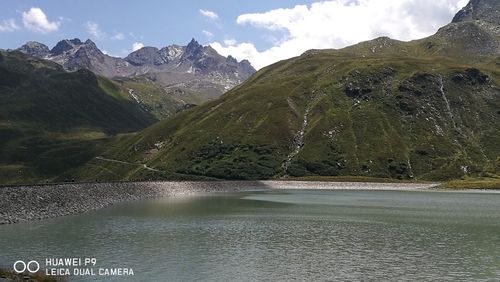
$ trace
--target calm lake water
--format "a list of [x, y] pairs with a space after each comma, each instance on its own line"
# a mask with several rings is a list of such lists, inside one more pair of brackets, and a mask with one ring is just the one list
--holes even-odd
[[21, 224], [0, 226], [0, 265], [11, 265], [18, 259], [43, 261], [42, 269], [46, 258], [89, 257], [97, 258], [97, 267], [128, 267], [134, 270], [134, 277], [70, 277], [69, 281], [122, 280], [139, 281], [272, 281], [364, 280], [419, 281], [438, 280], [443, 281], [500, 280], [500, 194], [436, 192], [350, 191], [326, 191], [287, 190], [203, 195], [121, 204], [90, 213]]

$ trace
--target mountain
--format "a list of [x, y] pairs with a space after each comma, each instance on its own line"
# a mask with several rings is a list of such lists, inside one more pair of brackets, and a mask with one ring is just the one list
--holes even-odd
[[34, 57], [43, 58], [49, 55], [50, 54], [50, 50], [47, 46], [43, 44], [38, 42], [31, 41], [24, 44], [26, 45], [21, 46], [18, 50], [24, 53]]
[[475, 20], [491, 23], [496, 25], [500, 25], [500, 2], [496, 0], [472, 0], [460, 11], [456, 14], [452, 21], [454, 23], [469, 21], [477, 21]]
[[[247, 78], [256, 71], [246, 59], [240, 62], [230, 56], [226, 58], [220, 55], [210, 46], [203, 46], [193, 39], [187, 46], [172, 45], [159, 49], [151, 47], [144, 47], [132, 53], [124, 59], [136, 68], [134, 75], [146, 77], [158, 84], [165, 86], [166, 90], [173, 94], [178, 93], [176, 97], [181, 98], [185, 97], [185, 101], [197, 104], [206, 100], [213, 99], [247, 79]], [[185, 93], [200, 93], [197, 97], [190, 97]]]
[[62, 40], [49, 51], [47, 46], [36, 42], [29, 42], [17, 50], [33, 56], [50, 60], [62, 65], [66, 70], [71, 71], [82, 69], [87, 69], [97, 74], [110, 78], [128, 78], [133, 79], [138, 78], [153, 82], [163, 87], [167, 95], [174, 96], [185, 104], [193, 103], [198, 104], [217, 97], [223, 93], [239, 84], [256, 71], [247, 60], [239, 62], [231, 57], [224, 57], [220, 55], [210, 46], [202, 46], [194, 39], [186, 46], [171, 45], [160, 49], [153, 47], [145, 47], [133, 52], [123, 59], [109, 56], [105, 54], [90, 40], [83, 42], [77, 38], [69, 40]]
[[57, 45], [50, 50], [50, 55], [45, 58], [55, 62], [61, 65], [68, 71], [75, 71], [81, 69], [87, 69], [97, 74], [110, 78], [121, 75], [125, 76], [131, 73], [131, 71], [128, 64], [121, 59], [109, 56], [99, 50], [93, 41], [89, 40], [83, 42], [76, 38], [76, 39], [60, 41]]
[[[156, 122], [157, 118], [143, 108], [125, 92], [123, 92], [118, 84], [84, 69], [68, 73], [60, 65], [53, 62], [29, 56], [17, 51], [11, 52], [0, 51], [0, 97], [2, 101], [0, 108], [0, 183], [27, 182], [44, 179], [49, 179], [67, 169], [81, 164], [94, 157], [94, 144], [104, 142], [109, 136], [138, 131]], [[28, 50], [44, 50], [35, 44], [30, 44]]]
[[[133, 136], [114, 141], [112, 147], [102, 148], [99, 154], [108, 160], [94, 159], [82, 167], [68, 172], [64, 175], [83, 180], [138, 179], [164, 179], [198, 177], [234, 179], [257, 179], [294, 176], [370, 176], [387, 178], [441, 180], [469, 175], [500, 174], [500, 67], [498, 26], [498, 0], [474, 0], [457, 15], [452, 23], [440, 29], [435, 35], [419, 40], [403, 42], [385, 38], [379, 38], [338, 50], [311, 50], [300, 56], [276, 63], [259, 71], [242, 84], [229, 91], [218, 99], [180, 113], [156, 124]], [[152, 55], [136, 62], [156, 62], [162, 58], [154, 49]]]

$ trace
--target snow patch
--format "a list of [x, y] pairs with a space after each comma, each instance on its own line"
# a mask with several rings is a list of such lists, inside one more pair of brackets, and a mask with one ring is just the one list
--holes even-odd
[[142, 104], [141, 103], [138, 97], [134, 94], [134, 90], [129, 88], [128, 91], [128, 92], [138, 104]]

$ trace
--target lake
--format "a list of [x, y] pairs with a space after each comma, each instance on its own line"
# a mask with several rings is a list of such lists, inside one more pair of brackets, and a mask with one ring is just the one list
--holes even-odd
[[204, 281], [377, 280], [438, 280], [442, 281], [479, 280], [489, 281], [500, 279], [500, 193], [477, 193], [420, 191], [416, 192], [327, 190], [271, 190], [264, 191], [233, 193], [216, 193], [119, 204], [93, 212], [33, 222], [0, 226], [0, 265], [11, 267], [16, 260], [37, 260], [44, 269], [46, 258], [96, 258], [96, 268], [112, 269], [119, 268], [132, 268], [135, 276], [87, 276], [69, 277], [68, 281]]

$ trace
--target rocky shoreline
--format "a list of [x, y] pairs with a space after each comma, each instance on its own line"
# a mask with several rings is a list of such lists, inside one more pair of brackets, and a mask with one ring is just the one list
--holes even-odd
[[433, 187], [437, 184], [416, 184], [400, 183], [396, 184], [384, 183], [359, 183], [335, 182], [279, 181], [220, 181], [215, 182], [129, 182], [107, 183], [59, 184], [54, 185], [24, 186], [0, 187], [0, 224], [7, 224], [55, 217], [85, 212], [102, 208], [116, 203], [181, 195], [187, 195], [196, 193], [217, 192], [231, 192], [274, 189], [341, 189], [364, 190], [413, 190], [428, 189]]

